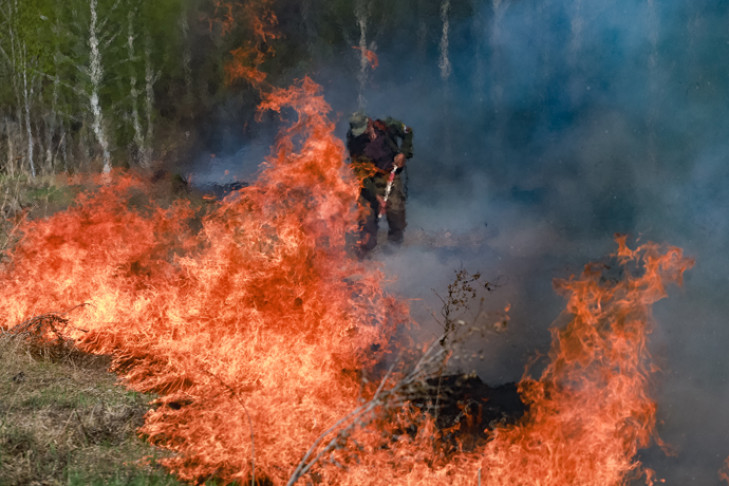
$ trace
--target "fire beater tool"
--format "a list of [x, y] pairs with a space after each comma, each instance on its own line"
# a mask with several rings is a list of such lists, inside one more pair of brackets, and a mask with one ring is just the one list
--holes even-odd
[[385, 214], [386, 210], [386, 205], [390, 195], [392, 187], [396, 172], [398, 167], [394, 163], [391, 171], [388, 176], [387, 184], [385, 188], [384, 196], [379, 211], [378, 218], [380, 218]]

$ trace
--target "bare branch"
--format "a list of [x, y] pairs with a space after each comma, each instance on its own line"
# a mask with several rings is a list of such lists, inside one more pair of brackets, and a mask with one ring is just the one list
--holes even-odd
[[[334, 448], [340, 440], [344, 438], [353, 429], [359, 424], [359, 419], [383, 403], [379, 398], [384, 386], [391, 375], [397, 360], [390, 367], [385, 375], [382, 379], [374, 395], [368, 402], [352, 411], [320, 435], [305, 454], [287, 482], [287, 486], [292, 486], [317, 463], [322, 456]], [[352, 421], [348, 426], [341, 429], [313, 459], [309, 459], [320, 443], [328, 436], [350, 420]]]
[[29, 69], [32, 73], [56, 82], [60, 85], [71, 90], [75, 93], [86, 98], [89, 96], [87, 92], [77, 87], [64, 82], [57, 76], [48, 74], [35, 69]]

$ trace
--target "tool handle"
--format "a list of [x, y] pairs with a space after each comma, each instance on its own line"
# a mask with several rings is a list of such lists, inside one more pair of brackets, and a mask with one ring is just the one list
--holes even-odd
[[386, 210], [386, 205], [390, 195], [393, 183], [397, 170], [397, 166], [393, 166], [393, 170], [389, 173], [382, 204], [380, 206], [379, 215], [377, 216], [381, 217], [385, 214]]

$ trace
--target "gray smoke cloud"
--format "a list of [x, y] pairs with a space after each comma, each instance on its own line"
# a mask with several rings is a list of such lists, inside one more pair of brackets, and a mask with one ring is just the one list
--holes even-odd
[[[474, 17], [451, 23], [450, 58], [453, 73], [446, 81], [439, 76], [437, 49], [428, 53], [426, 64], [399, 51], [379, 51], [380, 67], [372, 73], [371, 89], [364, 94], [372, 116], [394, 116], [414, 127], [416, 156], [410, 164], [409, 231], [405, 247], [389, 253], [384, 247], [378, 257], [389, 275], [397, 278], [392, 289], [413, 300], [413, 316], [434, 336], [439, 326], [431, 314], [440, 310], [440, 296], [458, 268], [481, 272], [498, 285], [488, 296], [494, 311], [511, 302], [508, 332], [484, 339], [485, 359], [477, 364], [478, 373], [490, 384], [519, 379], [529, 358], [549, 349], [549, 330], [565, 303], [552, 291], [552, 279], [579, 273], [583, 265], [614, 251], [613, 233], [627, 233], [634, 239], [678, 245], [697, 260], [682, 288], [669, 288], [669, 297], [655, 305], [656, 329], [650, 347], [662, 371], [655, 377], [660, 435], [677, 454], [668, 456], [656, 446], [640, 455], [669, 484], [722, 484], [717, 474], [729, 452], [729, 400], [728, 301], [724, 296], [729, 268], [725, 242], [729, 240], [729, 162], [725, 108], [729, 92], [729, 6], [714, 2], [555, 1], [506, 2], [483, 2]], [[339, 108], [346, 115], [352, 101]]]
[[[485, 358], [474, 365], [482, 378], [492, 385], [520, 379], [528, 360], [550, 348], [549, 328], [562, 311], [564, 302], [552, 289], [552, 280], [579, 273], [587, 262], [598, 260], [615, 250], [614, 233], [628, 233], [634, 241], [652, 241], [679, 246], [697, 261], [681, 288], [669, 288], [669, 297], [654, 307], [657, 324], [649, 345], [662, 371], [655, 376], [660, 435], [677, 453], [669, 457], [656, 446], [641, 453], [641, 459], [669, 484], [722, 484], [717, 474], [729, 452], [729, 386], [729, 339], [727, 286], [729, 226], [729, 149], [726, 101], [729, 97], [729, 3], [704, 1], [563, 0], [471, 1], [473, 13], [449, 21], [448, 61], [451, 75], [442, 76], [441, 32], [435, 29], [439, 20], [413, 17], [412, 24], [376, 38], [379, 66], [369, 74], [364, 92], [360, 92], [358, 50], [344, 51], [335, 59], [320, 56], [314, 79], [321, 83], [338, 123], [337, 133], [344, 139], [347, 118], [362, 98], [371, 117], [394, 116], [414, 128], [415, 156], [409, 164], [408, 228], [404, 247], [394, 249], [383, 242], [372, 257], [393, 280], [388, 288], [409, 301], [423, 339], [439, 333], [440, 300], [458, 268], [480, 273], [495, 286], [487, 296], [488, 312], [496, 317], [510, 303], [510, 322], [505, 332], [489, 334], [479, 345]], [[358, 27], [352, 19], [352, 39], [359, 39]]]

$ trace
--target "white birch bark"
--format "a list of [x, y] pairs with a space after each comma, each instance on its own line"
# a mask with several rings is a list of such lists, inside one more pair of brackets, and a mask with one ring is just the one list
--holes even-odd
[[503, 19], [509, 6], [509, 0], [492, 0], [493, 13], [493, 17], [489, 39], [491, 54], [491, 72], [492, 82], [491, 95], [492, 103], [496, 110], [500, 110], [502, 105], [504, 88], [502, 84], [503, 62], [501, 43], [501, 31]]
[[445, 162], [450, 164], [454, 161], [453, 152], [451, 113], [451, 94], [449, 81], [452, 69], [449, 57], [449, 41], [450, 25], [449, 20], [450, 0], [442, 0], [440, 7], [440, 15], [442, 26], [441, 37], [439, 45], [440, 56], [438, 65], [443, 86], [443, 118], [444, 122], [443, 137], [443, 157]]
[[440, 53], [439, 66], [441, 78], [444, 82], [447, 82], [451, 73], [451, 65], [449, 57], [449, 31], [450, 27], [449, 22], [449, 18], [450, 0], [443, 0], [441, 4], [440, 11], [442, 26], [442, 30], [440, 44]]
[[[59, 60], [61, 54], [58, 39], [61, 31], [60, 18], [56, 15], [54, 27], [55, 39], [55, 49], [53, 58], [54, 70], [51, 104], [51, 110], [46, 127], [46, 166], [49, 171], [53, 171], [56, 164], [60, 144], [64, 138], [62, 122], [60, 124], [58, 115], [57, 117], [60, 82], [58, 74], [60, 65]], [[59, 146], [54, 150], [53, 137], [58, 133]]]
[[472, 98], [477, 116], [481, 119], [485, 105], [485, 89], [487, 76], [483, 46], [481, 41], [485, 33], [486, 26], [484, 19], [481, 3], [479, 0], [471, 0], [470, 6], [473, 10], [471, 24], [471, 34], [475, 40], [473, 47], [473, 63], [471, 83], [472, 85]]
[[18, 155], [15, 148], [15, 140], [17, 136], [17, 129], [15, 123], [6, 117], [4, 124], [4, 130], [7, 142], [7, 160], [5, 169], [6, 169], [8, 175], [12, 178], [15, 174], [15, 162]]
[[[21, 130], [19, 126], [23, 119], [22, 104], [22, 97], [19, 78], [19, 74], [22, 70], [19, 65], [20, 59], [18, 43], [14, 22], [18, 9], [18, 1], [14, 0], [5, 5], [6, 9], [3, 12], [6, 19], [10, 52], [9, 58], [12, 71], [11, 82], [16, 101], [15, 107], [16, 111], [15, 119], [16, 123], [8, 126], [9, 156], [7, 170], [9, 175], [13, 177], [17, 168], [16, 162], [22, 159], [23, 155], [18, 148], [22, 143], [22, 137]], [[13, 126], [13, 131], [9, 128]]]
[[30, 102], [33, 92], [32, 79], [29, 84], [28, 75], [27, 54], [25, 45], [22, 45], [21, 54], [23, 60], [22, 65], [23, 95], [25, 114], [25, 122], [27, 149], [26, 157], [31, 175], [34, 179], [36, 177], [36, 173], [34, 159], [34, 141], [31, 123], [31, 117]]
[[102, 150], [103, 169], [103, 173], [108, 174], [111, 170], [111, 161], [110, 157], [109, 146], [104, 127], [104, 119], [99, 99], [99, 92], [100, 86], [103, 76], [102, 59], [99, 47], [98, 19], [97, 14], [97, 0], [89, 0], [89, 6], [91, 15], [89, 29], [90, 67], [91, 92], [89, 97], [91, 109], [93, 117], [92, 128], [99, 144]]

